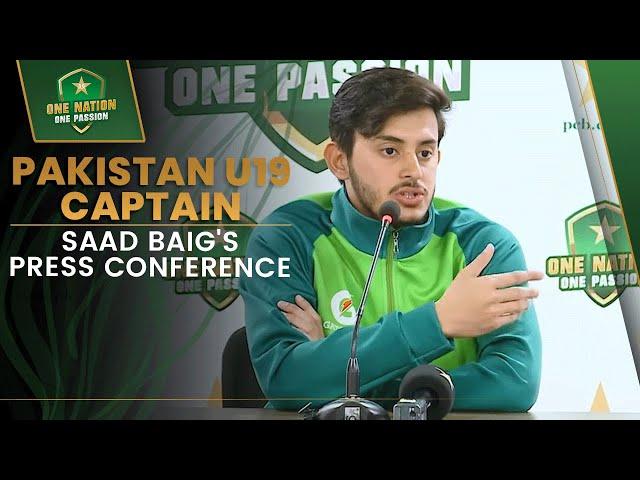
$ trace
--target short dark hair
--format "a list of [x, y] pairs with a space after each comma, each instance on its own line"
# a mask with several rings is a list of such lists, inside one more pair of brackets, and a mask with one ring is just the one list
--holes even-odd
[[332, 139], [349, 158], [352, 154], [356, 131], [366, 137], [371, 137], [379, 133], [388, 119], [396, 114], [405, 113], [428, 107], [434, 111], [438, 125], [438, 144], [445, 134], [445, 121], [442, 113], [450, 110], [451, 102], [445, 92], [431, 81], [411, 71], [399, 68], [384, 67], [370, 69], [349, 78], [340, 87], [335, 96], [329, 114], [329, 131]]

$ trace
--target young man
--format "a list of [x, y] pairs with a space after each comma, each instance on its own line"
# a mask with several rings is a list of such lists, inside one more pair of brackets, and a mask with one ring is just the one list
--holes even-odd
[[362, 395], [389, 407], [397, 400], [399, 384], [404, 374], [420, 363], [433, 363], [450, 372], [456, 391], [454, 409], [527, 411], [537, 399], [541, 365], [541, 343], [534, 306], [529, 302], [539, 294], [526, 282], [543, 278], [541, 272], [528, 271], [519, 243], [508, 230], [467, 207], [434, 196], [440, 144], [446, 130], [442, 113], [451, 107], [447, 95], [432, 82], [404, 69], [383, 68], [368, 70], [345, 81], [335, 96], [329, 119], [331, 141], [324, 152], [327, 165], [343, 186], [335, 193], [309, 195], [278, 208], [263, 221], [267, 224], [292, 224], [288, 227], [256, 227], [248, 246], [247, 257], [291, 257], [290, 278], [241, 278], [240, 289], [245, 305], [245, 320], [251, 356], [260, 385], [273, 408], [296, 409], [311, 401], [315, 408], [345, 394], [345, 370], [350, 350], [352, 328], [380, 227], [379, 205], [392, 198], [402, 207], [399, 222], [387, 233], [362, 320], [358, 351]]

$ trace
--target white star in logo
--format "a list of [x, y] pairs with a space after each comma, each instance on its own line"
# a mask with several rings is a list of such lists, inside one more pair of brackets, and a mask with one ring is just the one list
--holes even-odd
[[592, 225], [588, 227], [596, 233], [595, 245], [602, 241], [606, 239], [607, 243], [613, 244], [614, 242], [612, 234], [622, 227], [609, 224], [608, 219], [606, 215], [602, 221], [602, 225]]
[[83, 77], [81, 76], [78, 83], [71, 83], [77, 88], [75, 94], [79, 94], [80, 92], [84, 93], [88, 95], [86, 88], [92, 84], [88, 82], [84, 82]]

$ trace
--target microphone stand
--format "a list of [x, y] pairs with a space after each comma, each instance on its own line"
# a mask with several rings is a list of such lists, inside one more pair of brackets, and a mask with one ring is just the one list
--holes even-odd
[[360, 371], [357, 356], [357, 346], [360, 324], [370, 287], [378, 260], [384, 237], [391, 222], [390, 216], [385, 215], [382, 220], [382, 226], [380, 230], [375, 249], [373, 260], [364, 288], [362, 297], [356, 315], [356, 320], [353, 331], [351, 346], [351, 352], [347, 368], [346, 388], [346, 392], [347, 397], [358, 397], [360, 394]]
[[391, 215], [383, 215], [381, 227], [375, 249], [372, 264], [364, 287], [363, 294], [356, 315], [356, 319], [352, 336], [350, 357], [348, 361], [346, 377], [346, 397], [332, 401], [324, 406], [313, 415], [313, 419], [328, 420], [389, 420], [389, 414], [382, 406], [372, 401], [360, 397], [360, 371], [357, 356], [357, 347], [360, 324], [369, 291], [386, 231], [393, 220]]

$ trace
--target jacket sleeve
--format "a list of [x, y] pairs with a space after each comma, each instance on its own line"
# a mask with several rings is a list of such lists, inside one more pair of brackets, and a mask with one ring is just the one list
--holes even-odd
[[[296, 225], [289, 227], [261, 227], [254, 230], [247, 248], [247, 257], [252, 259], [269, 258], [276, 262], [279, 257], [290, 257], [289, 277], [278, 278], [274, 275], [268, 278], [241, 276], [239, 289], [244, 301], [245, 321], [250, 352], [257, 378], [271, 406], [281, 409], [299, 409], [310, 401], [315, 408], [345, 394], [345, 374], [350, 348], [353, 327], [344, 327], [321, 340], [311, 341], [301, 332], [290, 324], [275, 304], [280, 300], [293, 302], [295, 294], [301, 294], [317, 309], [317, 300], [313, 280], [312, 246]], [[358, 352], [361, 374], [361, 395], [367, 396], [384, 383], [405, 373], [414, 366], [437, 358], [453, 349], [453, 342], [444, 336], [437, 318], [433, 301], [406, 313], [393, 312], [383, 316], [374, 324], [361, 329]]]
[[[534, 305], [531, 302], [529, 308], [514, 322], [477, 338], [478, 356], [477, 361], [460, 366], [450, 372], [456, 391], [454, 410], [527, 411], [532, 407], [538, 396], [541, 372], [541, 339]], [[467, 252], [467, 264], [475, 258], [490, 241], [495, 247], [494, 256], [481, 275], [501, 273], [519, 270], [528, 270], [521, 247], [515, 238], [509, 231], [498, 225], [494, 225], [475, 237]]]

